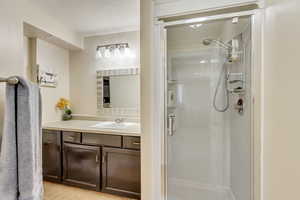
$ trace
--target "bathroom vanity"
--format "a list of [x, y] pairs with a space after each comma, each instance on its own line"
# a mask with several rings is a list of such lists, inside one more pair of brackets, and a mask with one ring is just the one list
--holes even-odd
[[138, 129], [134, 125], [129, 128], [120, 127], [104, 128], [102, 126], [103, 124], [107, 126], [107, 122], [98, 123], [94, 121], [74, 120], [64, 122], [58, 122], [48, 123], [43, 126], [43, 174], [45, 180], [52, 181], [73, 186], [134, 198], [140, 199], [141, 184], [140, 175], [141, 171], [140, 156], [140, 134]]

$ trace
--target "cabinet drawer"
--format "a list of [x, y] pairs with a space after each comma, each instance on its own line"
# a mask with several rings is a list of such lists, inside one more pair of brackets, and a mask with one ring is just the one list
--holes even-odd
[[136, 137], [124, 136], [123, 139], [123, 148], [128, 149], [135, 149], [139, 150], [140, 148], [140, 137]]
[[66, 142], [77, 143], [81, 143], [81, 133], [75, 132], [63, 132], [63, 141]]
[[109, 135], [95, 134], [87, 133], [83, 133], [82, 138], [82, 142], [83, 144], [98, 145], [102, 146], [117, 147], [121, 147], [122, 145], [122, 138], [121, 136]]
[[59, 141], [60, 137], [60, 131], [50, 130], [44, 130], [41, 132], [43, 132], [43, 136], [42, 136], [44, 144], [45, 143], [57, 143]]

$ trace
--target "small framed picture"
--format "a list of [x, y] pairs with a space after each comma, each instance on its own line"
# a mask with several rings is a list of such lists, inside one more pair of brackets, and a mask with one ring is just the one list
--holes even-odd
[[41, 87], [51, 87], [56, 88], [57, 86], [57, 74], [53, 73], [43, 69], [39, 69], [38, 78], [38, 82]]

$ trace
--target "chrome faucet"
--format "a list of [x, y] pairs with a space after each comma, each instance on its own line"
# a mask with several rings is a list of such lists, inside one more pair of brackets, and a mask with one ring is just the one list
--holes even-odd
[[124, 118], [116, 118], [115, 121], [118, 125], [119, 124], [123, 122], [124, 122]]

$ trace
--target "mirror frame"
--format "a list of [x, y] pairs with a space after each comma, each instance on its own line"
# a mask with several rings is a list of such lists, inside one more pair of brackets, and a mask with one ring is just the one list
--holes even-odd
[[114, 115], [138, 115], [139, 111], [139, 108], [114, 108], [108, 107], [110, 108], [105, 108], [103, 104], [103, 77], [120, 76], [140, 75], [140, 71], [139, 67], [131, 67], [129, 68], [107, 69], [101, 70], [96, 71], [97, 85], [97, 106], [99, 114]]

